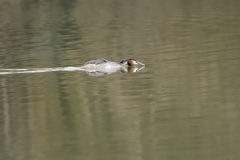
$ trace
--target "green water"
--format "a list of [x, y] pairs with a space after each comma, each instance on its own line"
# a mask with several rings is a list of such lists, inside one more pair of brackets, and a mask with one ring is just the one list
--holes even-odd
[[32, 1], [22, 0], [1, 0], [0, 5], [0, 69], [45, 68], [50, 68], [72, 66], [80, 66], [91, 59], [102, 58], [117, 62], [124, 58], [133, 57], [146, 64], [145, 68], [138, 73], [130, 74], [123, 74], [119, 72], [106, 76], [96, 77], [90, 76], [83, 71], [35, 73], [0, 75], [0, 159], [7, 160], [144, 160], [240, 160], [240, 102], [239, 98], [240, 94], [240, 1], [207, 0], [199, 1], [182, 0], [178, 1], [154, 0], [147, 1], [143, 0], [136, 1], [118, 0], [89, 1], [79, 0]]

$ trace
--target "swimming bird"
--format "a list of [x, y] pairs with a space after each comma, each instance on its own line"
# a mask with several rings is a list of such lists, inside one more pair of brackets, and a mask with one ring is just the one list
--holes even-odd
[[[114, 62], [101, 58], [99, 59], [97, 59], [86, 62], [80, 69], [85, 71], [90, 75], [94, 76], [93, 74], [97, 73], [96, 74], [96, 76], [110, 74], [119, 71], [124, 72], [124, 73], [130, 69], [128, 68], [136, 68], [136, 70], [134, 70], [134, 72], [137, 72], [144, 68], [145, 64], [141, 63], [141, 62], [134, 58], [131, 58], [123, 59], [118, 63], [119, 62]], [[138, 69], [139, 65], [141, 66], [143, 66]], [[132, 69], [131, 70], [132, 72], [133, 70]]]

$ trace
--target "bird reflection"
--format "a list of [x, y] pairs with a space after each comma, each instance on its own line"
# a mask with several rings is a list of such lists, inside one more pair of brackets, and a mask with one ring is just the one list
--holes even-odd
[[122, 67], [115, 70], [107, 71], [104, 72], [100, 71], [88, 72], [87, 70], [86, 73], [90, 76], [104, 76], [112, 74], [117, 72], [124, 73], [131, 73], [129, 74], [140, 72], [143, 68], [144, 70], [145, 66], [137, 67], [132, 67], [128, 66], [130, 67]]

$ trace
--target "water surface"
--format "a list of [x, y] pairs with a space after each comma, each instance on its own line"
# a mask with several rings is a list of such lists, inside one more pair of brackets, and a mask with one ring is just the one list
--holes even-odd
[[132, 74], [123, 74], [119, 72], [110, 75], [98, 77], [91, 76], [81, 71], [61, 71], [42, 73], [33, 73], [0, 75], [0, 159], [8, 160], [51, 160], [55, 159], [62, 160], [68, 159], [77, 160], [147, 159], [156, 160], [162, 159], [195, 160], [207, 159], [212, 160], [235, 160], [240, 159], [240, 130], [239, 126], [240, 118], [239, 100], [240, 92], [240, 76], [239, 72], [240, 64], [240, 1], [205, 0], [201, 1], [183, 1], [173, 2], [161, 0], [117, 1], [119, 0], [87, 1], [80, 0], [60, 1], [41, 1], [13, 0], [9, 1], [3, 0], [0, 4], [0, 69], [51, 68], [72, 66], [77, 67], [92, 59], [103, 58], [117, 62], [124, 58], [133, 57], [146, 64], [145, 68], [140, 72]]

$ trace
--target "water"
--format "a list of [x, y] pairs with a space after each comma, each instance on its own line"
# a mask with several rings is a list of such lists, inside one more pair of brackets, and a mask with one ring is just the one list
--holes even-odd
[[16, 1], [1, 0], [0, 5], [0, 69], [18, 69], [71, 67], [79, 67], [91, 59], [102, 58], [117, 62], [124, 58], [133, 57], [146, 64], [145, 68], [138, 73], [130, 74], [124, 74], [117, 72], [107, 76], [93, 77], [81, 71], [60, 71], [41, 73], [25, 73], [0, 75], [0, 159], [9, 160], [63, 160], [67, 159], [78, 160], [146, 159], [157, 160], [161, 159], [196, 160], [235, 160], [240, 159], [240, 130], [239, 126], [240, 118], [239, 100], [240, 92], [240, 76], [239, 72], [240, 64], [240, 1], [219, 1], [215, 0], [201, 1], [181, 1], [173, 2], [160, 0], [144, 1], [85, 1], [81, 0], [61, 1], [30, 1], [24, 0]]

